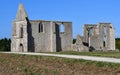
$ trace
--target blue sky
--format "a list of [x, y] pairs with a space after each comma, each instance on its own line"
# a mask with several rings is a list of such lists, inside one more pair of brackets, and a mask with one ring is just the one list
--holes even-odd
[[113, 23], [115, 31], [115, 37], [120, 37], [120, 4], [120, 0], [0, 0], [0, 34], [0, 38], [4, 38], [5, 37], [9, 38], [11, 37], [12, 29], [12, 21], [15, 19], [19, 3], [23, 3], [24, 6], [28, 14], [29, 18], [29, 19], [36, 20], [53, 20], [68, 21], [72, 21], [73, 23], [73, 37], [75, 38], [77, 34], [83, 35], [82, 34], [83, 29], [82, 29], [84, 24], [96, 24], [100, 22], [109, 22]]

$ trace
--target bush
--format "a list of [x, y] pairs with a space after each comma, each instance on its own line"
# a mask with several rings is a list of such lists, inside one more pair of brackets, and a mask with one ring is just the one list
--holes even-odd
[[2, 39], [0, 41], [0, 51], [10, 51], [10, 45], [11, 47], [10, 43], [11, 45], [11, 40], [6, 38]]
[[73, 44], [77, 43], [76, 42], [76, 39], [73, 39]]
[[120, 38], [116, 38], [116, 49], [119, 49], [120, 51]]

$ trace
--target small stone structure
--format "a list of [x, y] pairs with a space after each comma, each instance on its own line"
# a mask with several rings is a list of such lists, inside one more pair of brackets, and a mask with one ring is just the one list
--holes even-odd
[[114, 33], [114, 29], [111, 23], [100, 23], [97, 25], [89, 24], [85, 24], [84, 27], [84, 36], [80, 36], [80, 35], [77, 36], [77, 40], [75, 44], [73, 46], [73, 50], [76, 51], [85, 51], [83, 50], [90, 51], [108, 51], [115, 50], [115, 42]]
[[37, 20], [29, 20], [26, 12], [22, 4], [20, 4], [18, 10], [16, 17], [17, 18], [13, 21], [12, 32], [12, 36], [11, 51], [14, 52], [52, 52], [63, 51], [67, 51], [72, 50], [72, 22], [55, 21], [51, 21]]
[[29, 20], [28, 16], [22, 4], [20, 4], [18, 10], [16, 17], [16, 18], [13, 22], [12, 28], [11, 49], [12, 52], [50, 52], [67, 51], [77, 51], [81, 52], [90, 51], [99, 51], [104, 50], [106, 51], [111, 50], [115, 50], [115, 42], [114, 33], [114, 29], [111, 23], [100, 23], [97, 25], [85, 24], [84, 27], [84, 36], [80, 36], [80, 35], [77, 36], [77, 40], [75, 44], [72, 44], [72, 22], [57, 21], [53, 21], [37, 20]]

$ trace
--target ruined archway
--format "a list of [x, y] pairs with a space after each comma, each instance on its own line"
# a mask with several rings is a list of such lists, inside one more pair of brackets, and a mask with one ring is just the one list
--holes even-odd
[[24, 52], [24, 48], [23, 44], [20, 44], [20, 48], [19, 46], [20, 52]]

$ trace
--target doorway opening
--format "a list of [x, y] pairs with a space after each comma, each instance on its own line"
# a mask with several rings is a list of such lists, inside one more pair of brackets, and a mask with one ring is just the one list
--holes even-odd
[[24, 49], [23, 44], [20, 44], [20, 52], [24, 52]]

